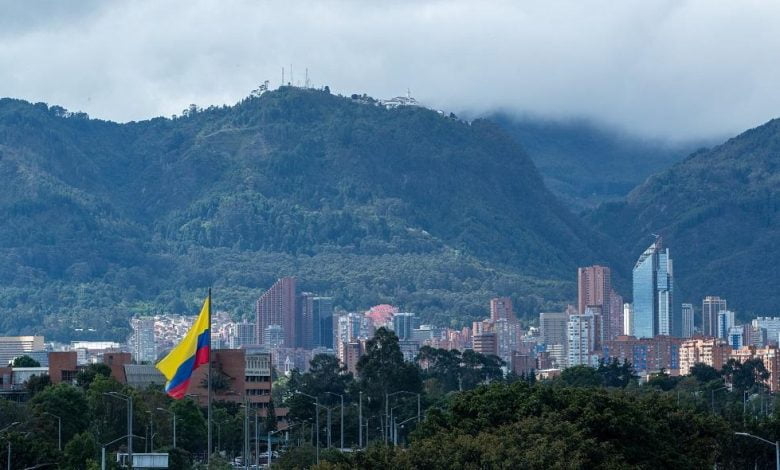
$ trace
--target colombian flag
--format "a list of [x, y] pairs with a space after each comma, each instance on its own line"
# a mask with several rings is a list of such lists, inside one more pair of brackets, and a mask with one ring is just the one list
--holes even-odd
[[208, 364], [210, 357], [210, 294], [205, 302], [199, 315], [192, 327], [178, 345], [174, 347], [168, 355], [157, 363], [156, 366], [168, 380], [165, 387], [166, 393], [174, 399], [180, 399], [184, 397], [189, 385], [193, 371], [201, 365]]

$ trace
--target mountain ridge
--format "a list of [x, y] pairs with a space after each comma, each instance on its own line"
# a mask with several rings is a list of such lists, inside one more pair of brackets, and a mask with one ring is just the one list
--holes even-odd
[[[124, 124], [96, 120], [52, 106], [0, 99], [0, 174], [15, 187], [0, 198], [0, 208], [11, 216], [0, 232], [0, 256], [9, 262], [0, 272], [0, 331], [36, 331], [59, 337], [105, 328], [115, 337], [126, 333], [126, 319], [131, 313], [161, 311], [184, 312], [197, 305], [197, 292], [212, 284], [225, 292], [224, 308], [238, 315], [247, 314], [255, 297], [279, 275], [300, 275], [308, 284], [303, 287], [334, 294], [340, 306], [352, 310], [391, 299], [442, 324], [462, 324], [483, 311], [490, 295], [514, 294], [520, 312], [529, 314], [573, 296], [570, 276], [578, 264], [611, 257], [600, 253], [601, 236], [585, 226], [547, 191], [534, 165], [513, 140], [488, 121], [461, 122], [418, 107], [389, 110], [319, 91], [286, 87], [230, 106], [194, 109], [175, 119], [158, 118]], [[334, 256], [341, 257], [340, 272], [333, 272]]]

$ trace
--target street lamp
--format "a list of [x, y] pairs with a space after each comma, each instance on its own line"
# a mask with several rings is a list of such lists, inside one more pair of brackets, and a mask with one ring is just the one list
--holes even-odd
[[340, 397], [341, 403], [340, 429], [340, 449], [344, 450], [344, 395], [332, 392], [327, 391], [326, 394], [334, 395]]
[[716, 389], [711, 390], [711, 405], [713, 415], [715, 412], [715, 402], [714, 398], [715, 396], [715, 392], [726, 389], [728, 389], [727, 385]]
[[159, 407], [156, 410], [171, 414], [172, 415], [173, 431], [173, 448], [176, 448], [176, 424], [177, 420], [175, 412], [174, 412], [170, 410]]
[[42, 413], [53, 417], [57, 419], [58, 421], [58, 451], [62, 451], [62, 443], [61, 436], [62, 438], [61, 429], [62, 431], [61, 422], [61, 417], [49, 412], [44, 412]]
[[753, 438], [764, 442], [775, 447], [776, 457], [776, 470], [780, 470], [780, 441], [773, 442], [768, 440], [748, 433], [742, 432], [735, 432], [736, 435]]
[[394, 444], [397, 445], [398, 432], [398, 428], [404, 429], [404, 424], [417, 418], [411, 417], [400, 423], [396, 424], [395, 436], [395, 440]]
[[[7, 448], [7, 470], [11, 470], [11, 441], [12, 440], [8, 439]], [[12, 427], [16, 426], [17, 425], [21, 423], [19, 422], [14, 422], [2, 429], [0, 429], [0, 433], [4, 432]]]
[[273, 431], [269, 430], [267, 434], [267, 468], [271, 470], [272, 454], [272, 448], [271, 439], [272, 435], [277, 434], [275, 433], [282, 432], [279, 430]]
[[[319, 432], [319, 407], [321, 406], [319, 403], [319, 399], [316, 397], [303, 392], [297, 391], [296, 393], [313, 399], [315, 400], [316, 434], [316, 461], [318, 465], [320, 462], [320, 453], [319, 449], [320, 445]], [[270, 436], [269, 438], [269, 444], [270, 442]]]
[[114, 391], [115, 392], [105, 392], [104, 395], [112, 397], [126, 401], [128, 406], [127, 413], [127, 432], [128, 458], [131, 466], [133, 461], [133, 403], [132, 396], [122, 394]]
[[[386, 392], [385, 401], [385, 423], [389, 434], [390, 429], [389, 416], [388, 412], [389, 404], [388, 406], [389, 398], [398, 394], [408, 394], [417, 396], [417, 420], [419, 425], [421, 414], [421, 394], [409, 391], [398, 391], [388, 394]], [[384, 440], [387, 442], [387, 439]]]

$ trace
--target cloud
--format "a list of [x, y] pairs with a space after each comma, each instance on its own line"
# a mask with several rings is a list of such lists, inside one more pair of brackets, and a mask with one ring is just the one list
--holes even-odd
[[278, 86], [284, 66], [289, 81], [291, 63], [295, 82], [303, 82], [306, 67], [313, 85], [329, 85], [334, 91], [388, 97], [411, 91], [415, 97], [437, 109], [475, 114], [497, 109], [553, 117], [588, 117], [646, 135], [674, 138], [697, 138], [733, 134], [780, 115], [780, 63], [775, 56], [780, 47], [780, 4], [775, 2], [649, 1], [568, 1], [488, 2], [443, 1], [349, 2], [163, 1], [103, 2], [59, 2], [0, 2], [0, 95], [59, 104], [101, 118], [124, 121], [177, 113], [193, 102], [203, 106], [234, 103], [266, 79]]

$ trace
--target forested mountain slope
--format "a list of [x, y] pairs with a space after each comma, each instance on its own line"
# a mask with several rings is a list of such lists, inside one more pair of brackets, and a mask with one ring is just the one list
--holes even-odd
[[544, 186], [538, 171], [516, 142], [490, 121], [461, 122], [422, 108], [387, 109], [318, 91], [286, 87], [227, 107], [191, 110], [181, 117], [120, 124], [96, 120], [55, 107], [8, 99], [0, 100], [0, 175], [5, 185], [0, 201], [4, 221], [0, 230], [0, 333], [41, 332], [53, 337], [122, 337], [132, 312], [192, 312], [209, 285], [215, 288], [215, 308], [250, 315], [254, 299], [280, 275], [298, 275], [304, 289], [335, 296], [340, 308], [355, 309], [390, 300], [439, 323], [459, 323], [484, 312], [490, 295], [514, 294], [521, 312], [534, 313], [542, 306], [542, 297], [554, 303], [573, 297], [574, 271], [578, 264], [611, 259], [600, 251], [602, 238], [579, 221]]

